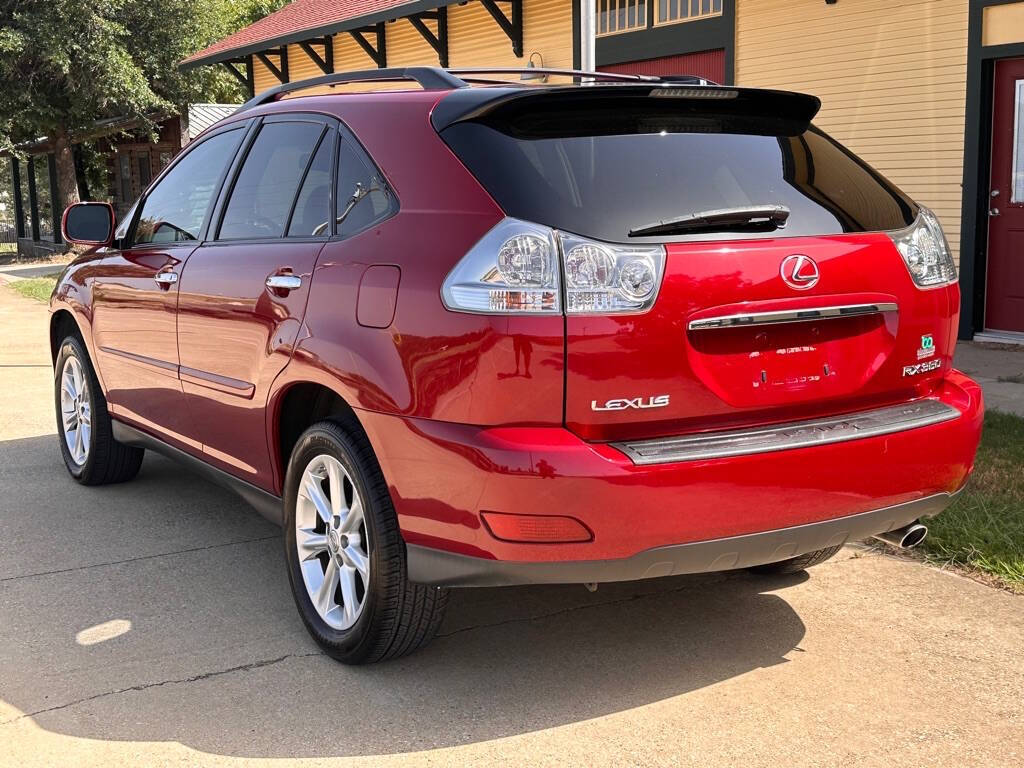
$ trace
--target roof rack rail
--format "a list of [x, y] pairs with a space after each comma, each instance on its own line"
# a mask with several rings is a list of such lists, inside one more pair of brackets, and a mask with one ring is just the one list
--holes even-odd
[[308, 88], [364, 82], [393, 82], [408, 81], [417, 83], [425, 90], [450, 90], [469, 87], [471, 82], [496, 82], [477, 77], [483, 75], [520, 75], [525, 74], [563, 76], [579, 79], [642, 83], [681, 83], [691, 85], [718, 85], [712, 81], [693, 75], [662, 76], [599, 72], [570, 69], [544, 68], [454, 68], [444, 69], [437, 67], [418, 66], [399, 68], [385, 68], [334, 73], [314, 78], [286, 83], [267, 89], [245, 103], [236, 110], [236, 114], [276, 100], [281, 95]]
[[239, 107], [236, 114], [276, 100], [282, 94], [314, 87], [339, 85], [362, 82], [390, 82], [409, 81], [417, 83], [425, 90], [447, 90], [468, 87], [468, 83], [438, 67], [406, 67], [402, 68], [385, 68], [334, 73], [314, 78], [285, 83], [265, 90]]
[[465, 75], [472, 81], [475, 75], [494, 74], [520, 74], [565, 76], [580, 79], [587, 79], [611, 81], [642, 82], [650, 82], [654, 83], [675, 82], [696, 85], [702, 84], [713, 85], [717, 84], [695, 75], [662, 76], [593, 71], [571, 69], [535, 67], [523, 68], [502, 68], [481, 67], [477, 68], [449, 68], [444, 71], [466, 80]]

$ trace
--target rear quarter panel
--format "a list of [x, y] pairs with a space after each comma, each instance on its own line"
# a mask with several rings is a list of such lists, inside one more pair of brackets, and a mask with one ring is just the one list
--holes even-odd
[[[324, 247], [316, 265], [302, 333], [293, 359], [275, 384], [268, 411], [273, 432], [276, 404], [290, 386], [305, 381], [318, 382], [337, 392], [355, 409], [471, 424], [561, 424], [564, 383], [564, 322], [562, 316], [512, 318], [449, 312], [442, 304], [440, 290], [444, 278], [469, 249], [505, 215], [442, 141], [428, 120], [436, 94], [382, 94], [350, 103], [336, 113], [353, 132], [380, 168], [401, 203], [397, 215], [348, 239], [334, 239]], [[368, 267], [387, 264], [401, 270], [393, 323], [384, 328], [367, 327], [357, 323], [358, 287]]]

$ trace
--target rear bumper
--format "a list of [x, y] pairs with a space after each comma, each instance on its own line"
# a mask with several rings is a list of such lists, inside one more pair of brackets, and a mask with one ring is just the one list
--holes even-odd
[[940, 494], [872, 511], [799, 526], [726, 538], [653, 548], [623, 559], [559, 562], [513, 562], [489, 560], [413, 545], [407, 546], [409, 579], [415, 582], [443, 586], [505, 586], [525, 584], [594, 583], [629, 581], [674, 575], [730, 570], [777, 562], [802, 554], [862, 539], [905, 526], [919, 519], [936, 515], [952, 503], [958, 493]]
[[[559, 427], [487, 428], [363, 412], [359, 415], [381, 462], [409, 554], [410, 574], [414, 580], [447, 585], [635, 579], [664, 574], [736, 568], [785, 558], [886, 531], [941, 510], [968, 479], [981, 433], [983, 407], [980, 386], [955, 371], [930, 396], [957, 410], [955, 418], [884, 434], [787, 449], [666, 463], [638, 464], [613, 444], [587, 442]], [[591, 540], [566, 543], [523, 543], [496, 539], [483, 523], [480, 512], [568, 516], [580, 521], [592, 534]]]

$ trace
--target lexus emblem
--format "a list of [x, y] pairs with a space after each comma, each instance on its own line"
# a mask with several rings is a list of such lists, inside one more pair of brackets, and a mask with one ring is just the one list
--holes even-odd
[[792, 254], [782, 261], [780, 269], [780, 276], [787, 285], [796, 290], [808, 290], [817, 284], [820, 278], [819, 269], [815, 261], [808, 256], [801, 254]]

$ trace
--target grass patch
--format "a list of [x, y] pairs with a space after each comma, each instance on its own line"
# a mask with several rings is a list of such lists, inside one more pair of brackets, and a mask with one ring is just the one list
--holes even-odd
[[26, 298], [34, 299], [43, 302], [48, 302], [52, 292], [56, 283], [56, 276], [43, 276], [45, 277], [30, 278], [14, 281], [9, 284], [12, 289]]
[[990, 412], [985, 415], [984, 431], [973, 475], [962, 495], [955, 504], [938, 516], [926, 522], [930, 532], [922, 547], [927, 558], [935, 562], [964, 566], [996, 577], [1016, 591], [1024, 591], [1024, 419], [1015, 415], [999, 412]]

